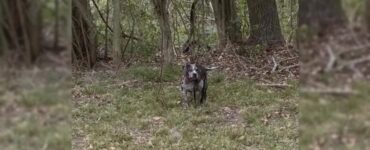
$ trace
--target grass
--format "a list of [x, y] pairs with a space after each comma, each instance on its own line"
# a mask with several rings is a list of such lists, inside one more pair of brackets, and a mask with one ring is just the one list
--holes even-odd
[[[148, 67], [133, 67], [114, 75], [107, 72], [99, 72], [95, 74], [90, 74], [75, 79], [77, 84], [74, 89], [74, 96], [72, 113], [73, 121], [73, 140], [72, 145], [74, 149], [197, 149], [298, 149], [298, 99], [297, 84], [293, 81], [294, 87], [283, 89], [275, 89], [259, 87], [252, 81], [239, 79], [227, 81], [222, 73], [211, 72], [210, 77], [209, 94], [207, 105], [200, 107], [191, 107], [185, 110], [180, 107], [180, 93], [178, 87], [180, 70], [175, 67], [165, 70], [163, 76], [163, 83], [158, 82], [159, 69]], [[94, 79], [92, 82], [85, 79]]]
[[311, 94], [310, 95], [304, 94], [301, 95], [302, 99], [300, 102], [300, 141], [301, 149], [370, 149], [370, 117], [369, 113], [370, 107], [370, 88], [369, 84], [359, 84], [354, 88], [362, 94], [349, 96], [326, 96]]
[[69, 113], [70, 111], [69, 98], [70, 96], [69, 91], [70, 85], [68, 82], [68, 75], [59, 72], [59, 75], [49, 72], [58, 72], [53, 70], [42, 70], [18, 70], [16, 71], [18, 75], [10, 75], [5, 72], [0, 72], [4, 78], [0, 79], [0, 130], [0, 149], [13, 150], [33, 150], [48, 149], [59, 150], [70, 149], [71, 133]]

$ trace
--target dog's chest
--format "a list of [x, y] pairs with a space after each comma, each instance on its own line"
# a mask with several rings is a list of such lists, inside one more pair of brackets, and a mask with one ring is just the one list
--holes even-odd
[[181, 86], [182, 90], [191, 91], [195, 90], [194, 89], [196, 90], [203, 89], [204, 85], [204, 81], [202, 80], [201, 80], [197, 83], [192, 82], [186, 83], [183, 79]]

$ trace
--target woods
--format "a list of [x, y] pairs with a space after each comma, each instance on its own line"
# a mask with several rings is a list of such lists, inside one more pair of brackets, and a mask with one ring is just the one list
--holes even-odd
[[370, 149], [368, 122], [369, 118], [370, 98], [370, 0], [32, 0], [1, 0], [0, 5], [0, 117], [0, 144], [1, 149], [128, 149], [314, 149]]
[[[273, 1], [249, 2], [216, 0], [208, 1], [195, 0], [184, 3], [180, 1], [157, 0], [153, 0], [148, 3], [144, 1], [134, 4], [129, 1], [126, 3], [112, 1], [112, 7], [108, 6], [109, 1], [102, 2], [96, 1], [91, 1], [95, 7], [87, 6], [85, 1], [77, 2], [81, 7], [74, 7], [74, 39], [75, 37], [73, 56], [77, 66], [81, 65], [90, 68], [94, 66], [96, 60], [101, 60], [98, 49], [102, 50], [103, 45], [95, 45], [98, 43], [104, 43], [104, 57], [110, 57], [107, 55], [111, 54], [115, 64], [119, 64], [126, 61], [123, 56], [127, 54], [127, 49], [133, 46], [135, 47], [144, 45], [157, 47], [157, 51], [149, 50], [150, 55], [157, 53], [161, 58], [165, 64], [175, 64], [181, 54], [181, 49], [186, 45], [191, 45], [194, 53], [207, 53], [201, 49], [207, 45], [218, 45], [218, 49], [224, 49], [227, 44], [238, 46], [254, 46], [273, 47], [284, 46], [285, 42], [280, 24], [280, 20], [277, 3]], [[131, 9], [134, 5], [148, 7], [152, 9], [144, 12], [154, 15], [145, 19], [138, 21], [134, 21], [138, 18], [132, 18], [133, 13]], [[149, 28], [156, 29], [149, 31], [158, 36], [154, 38], [146, 36], [133, 35]], [[92, 24], [91, 15], [92, 11], [97, 18], [99, 23]], [[105, 28], [104, 35], [102, 30], [94, 32], [89, 29], [94, 27]], [[139, 22], [152, 26], [132, 25], [130, 24], [133, 22]], [[244, 34], [241, 27], [246, 24], [250, 27]], [[293, 20], [291, 24], [288, 34], [292, 34], [294, 30]], [[243, 50], [243, 55], [250, 53], [249, 50]], [[243, 11], [239, 6], [241, 3], [245, 6]], [[243, 12], [247, 10], [249, 13], [248, 18]], [[114, 34], [111, 35], [107, 34], [108, 29]], [[294, 2], [291, 0], [291, 6], [296, 7]], [[109, 14], [111, 7], [114, 14]], [[106, 46], [109, 42], [113, 46]], [[279, 6], [284, 7], [285, 2]], [[91, 34], [97, 34], [93, 38]], [[102, 11], [104, 7], [105, 4], [106, 10]], [[124, 13], [126, 9], [129, 13]], [[117, 34], [121, 32], [123, 36]], [[80, 18], [85, 15], [84, 19]], [[121, 16], [125, 16], [120, 20]]]

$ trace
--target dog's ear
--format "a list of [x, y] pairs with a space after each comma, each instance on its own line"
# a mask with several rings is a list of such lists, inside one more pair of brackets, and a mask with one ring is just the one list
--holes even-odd
[[190, 65], [188, 62], [186, 64], [182, 66], [183, 71], [184, 70], [187, 69]]

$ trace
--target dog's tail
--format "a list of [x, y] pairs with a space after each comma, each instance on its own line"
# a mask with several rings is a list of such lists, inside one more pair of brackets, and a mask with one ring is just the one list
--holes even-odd
[[214, 70], [218, 68], [217, 66], [213, 66], [211, 67], [205, 67], [206, 71], [209, 71]]

